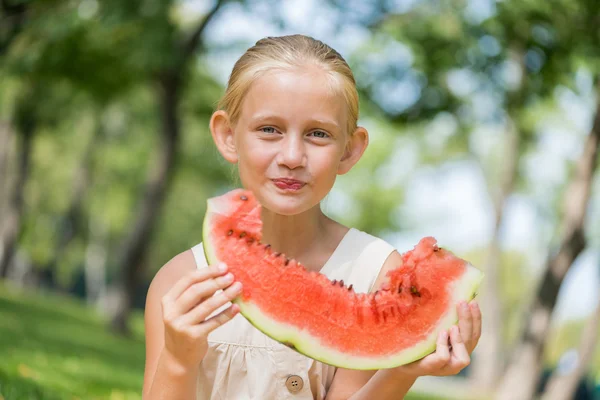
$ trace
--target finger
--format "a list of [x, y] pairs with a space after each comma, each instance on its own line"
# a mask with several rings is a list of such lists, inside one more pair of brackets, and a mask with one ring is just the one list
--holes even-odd
[[472, 317], [473, 323], [472, 342], [473, 350], [476, 346], [481, 336], [482, 328], [482, 317], [480, 309], [478, 304], [475, 300], [470, 303], [470, 309]]
[[473, 322], [471, 312], [469, 306], [467, 302], [460, 302], [458, 306], [457, 306], [459, 318], [458, 327], [463, 341], [467, 347], [471, 347], [472, 345]]
[[235, 282], [220, 293], [206, 299], [195, 307], [184, 316], [186, 323], [193, 324], [198, 324], [202, 322], [220, 307], [235, 299], [241, 291], [243, 285], [239, 282]]
[[234, 278], [231, 273], [227, 273], [226, 275], [213, 278], [194, 284], [187, 289], [175, 302], [174, 308], [179, 315], [183, 315], [189, 311], [204, 300], [214, 295], [218, 290], [223, 289], [228, 286], [233, 282]]
[[450, 352], [448, 342], [448, 334], [446, 330], [443, 330], [438, 336], [435, 353], [437, 357], [436, 357], [434, 369], [438, 369], [443, 368], [450, 360]]
[[223, 263], [218, 263], [218, 264], [199, 269], [187, 275], [183, 278], [177, 281], [167, 293], [165, 296], [165, 300], [173, 302], [182, 295], [184, 291], [194, 284], [202, 281], [222, 275], [227, 271], [227, 266]]
[[207, 320], [203, 323], [195, 326], [195, 329], [202, 330], [203, 334], [207, 335], [211, 332], [217, 328], [230, 320], [239, 313], [239, 306], [236, 304], [232, 304], [231, 306], [212, 317]]
[[452, 347], [452, 361], [453, 367], [458, 368], [458, 372], [468, 365], [470, 362], [470, 357], [464, 342], [463, 342], [459, 327], [455, 325], [451, 328], [450, 333], [450, 340]]

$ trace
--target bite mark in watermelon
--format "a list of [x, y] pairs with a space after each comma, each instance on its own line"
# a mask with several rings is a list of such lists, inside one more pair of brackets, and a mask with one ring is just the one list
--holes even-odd
[[421, 358], [435, 350], [437, 335], [457, 322], [456, 303], [473, 299], [483, 277], [482, 273], [470, 264], [438, 246], [432, 237], [423, 238], [413, 249], [402, 255], [403, 264], [387, 273], [388, 280], [382, 289], [374, 293], [358, 293], [341, 282], [330, 281], [325, 275], [307, 270], [299, 263], [286, 257], [261, 241], [260, 206], [251, 192], [237, 189], [223, 195], [209, 199], [203, 229], [203, 243], [208, 263], [224, 262], [243, 287], [242, 292], [233, 302], [239, 305], [241, 314], [265, 334], [309, 357], [334, 366], [360, 370], [389, 368], [405, 364]]

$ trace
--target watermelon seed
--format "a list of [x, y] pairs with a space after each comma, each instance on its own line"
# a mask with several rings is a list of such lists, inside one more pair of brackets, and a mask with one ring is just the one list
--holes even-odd
[[342, 280], [339, 281], [340, 287], [344, 287], [344, 281]]
[[353, 284], [350, 284], [348, 288], [349, 291], [351, 291], [353, 287]]
[[338, 280], [333, 280], [332, 283], [332, 285], [336, 285], [337, 281]]
[[229, 236], [231, 236], [233, 234], [233, 230], [229, 230], [227, 234]]
[[272, 246], [270, 244], [266, 244], [265, 247], [265, 249], [268, 249]]
[[253, 238], [249, 238], [247, 241], [248, 244], [251, 244], [255, 241], [254, 240]]
[[245, 234], [247, 233], [243, 232], [238, 236], [241, 238], [245, 237], [247, 235]]
[[247, 201], [248, 199], [248, 197], [244, 195], [243, 195], [239, 198], [243, 201]]
[[278, 252], [278, 253], [275, 254], [275, 256], [276, 258], [280, 256], [282, 254]]
[[402, 286], [399, 286], [398, 290], [398, 294], [402, 293]]
[[288, 259], [287, 257], [285, 261], [285, 266], [289, 266], [288, 265], [290, 261], [289, 257]]
[[421, 297], [421, 294], [420, 294], [415, 286], [411, 286], [411, 293], [418, 297]]

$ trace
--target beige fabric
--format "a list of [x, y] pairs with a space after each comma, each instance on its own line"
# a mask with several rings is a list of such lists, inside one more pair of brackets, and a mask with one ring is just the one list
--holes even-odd
[[[208, 337], [209, 350], [201, 365], [198, 383], [197, 400], [282, 400], [289, 399], [300, 400], [315, 399], [322, 400], [331, 384], [335, 372], [335, 368], [304, 356], [273, 340], [252, 326], [243, 316], [238, 314], [235, 318], [212, 332]], [[330, 279], [343, 280], [346, 285], [352, 284], [355, 292], [369, 292], [385, 260], [394, 249], [391, 245], [380, 239], [355, 229], [350, 229], [321, 270]], [[293, 393], [286, 387], [286, 380], [291, 374], [302, 378], [303, 385], [300, 391]], [[207, 263], [202, 246], [198, 244], [192, 248], [198, 268], [206, 267]], [[227, 307], [232, 303], [228, 303], [218, 310], [214, 314]]]

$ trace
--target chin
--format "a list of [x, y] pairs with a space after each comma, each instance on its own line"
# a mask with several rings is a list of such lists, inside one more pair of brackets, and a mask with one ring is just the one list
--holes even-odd
[[310, 209], [311, 207], [310, 205], [296, 199], [278, 198], [280, 199], [271, 199], [264, 202], [264, 207], [275, 213], [280, 215], [291, 216], [300, 214]]
[[279, 215], [291, 216], [300, 214], [312, 208], [315, 204], [304, 196], [288, 196], [283, 194], [270, 192], [260, 193], [257, 197], [260, 203], [267, 209]]

